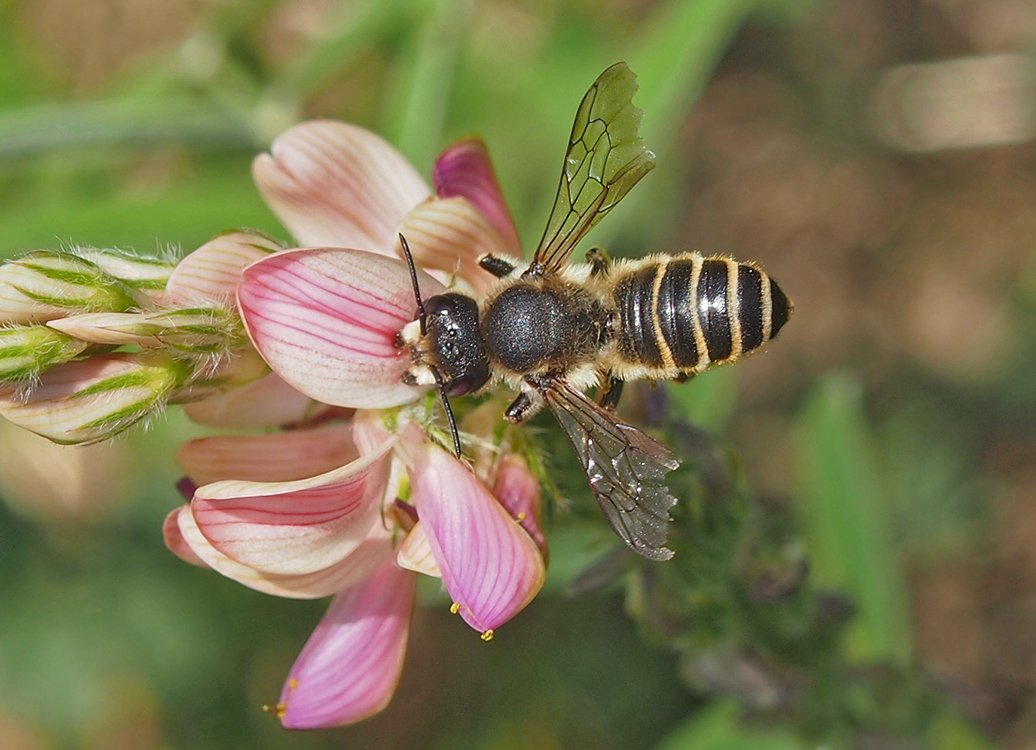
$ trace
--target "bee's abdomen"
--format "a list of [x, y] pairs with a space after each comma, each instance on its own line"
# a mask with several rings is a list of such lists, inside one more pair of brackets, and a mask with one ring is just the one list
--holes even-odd
[[624, 273], [615, 285], [614, 298], [619, 318], [616, 354], [630, 366], [647, 368], [646, 377], [665, 379], [698, 372], [713, 364], [730, 361], [761, 346], [776, 335], [790, 315], [792, 305], [777, 284], [753, 264], [741, 263], [725, 257], [703, 257], [696, 252], [646, 259]]

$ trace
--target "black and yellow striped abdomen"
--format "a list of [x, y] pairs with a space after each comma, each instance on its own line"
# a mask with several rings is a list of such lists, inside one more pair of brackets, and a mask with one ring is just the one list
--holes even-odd
[[616, 355], [625, 366], [616, 370], [646, 368], [640, 376], [655, 379], [670, 379], [699, 372], [711, 365], [734, 361], [743, 354], [756, 349], [775, 336], [790, 316], [793, 306], [776, 283], [754, 264], [738, 262], [726, 257], [704, 257], [697, 252], [668, 256], [652, 256], [615, 272], [613, 298], [618, 317], [615, 333]]

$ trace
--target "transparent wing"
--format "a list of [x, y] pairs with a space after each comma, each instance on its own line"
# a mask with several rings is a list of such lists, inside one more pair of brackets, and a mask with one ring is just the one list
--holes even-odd
[[640, 179], [655, 166], [654, 155], [646, 149], [638, 131], [642, 113], [631, 102], [637, 87], [635, 76], [625, 63], [616, 63], [599, 76], [582, 100], [576, 114], [554, 205], [530, 268], [538, 273], [557, 271], [566, 263], [575, 245], [607, 212], [619, 202]]
[[547, 404], [574, 445], [596, 499], [614, 531], [636, 553], [653, 560], [669, 560], [674, 553], [664, 546], [667, 538], [668, 511], [676, 502], [664, 480], [665, 475], [680, 464], [666, 447], [632, 426], [618, 421], [613, 414], [562, 382], [556, 382], [543, 391]]

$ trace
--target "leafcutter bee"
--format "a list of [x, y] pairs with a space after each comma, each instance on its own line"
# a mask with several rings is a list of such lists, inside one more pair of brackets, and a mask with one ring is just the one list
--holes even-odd
[[[590, 250], [584, 264], [568, 264], [575, 245], [656, 163], [638, 133], [641, 113], [631, 102], [637, 88], [634, 73], [622, 62], [603, 71], [578, 106], [553, 209], [530, 264], [491, 253], [480, 258], [480, 266], [500, 279], [482, 300], [452, 291], [422, 301], [406, 239], [399, 237], [410, 266], [419, 318], [404, 328], [399, 340], [413, 361], [403, 380], [414, 385], [437, 385], [449, 418], [458, 457], [461, 446], [447, 397], [476, 392], [491, 383], [505, 383], [519, 392], [505, 412], [505, 419], [518, 424], [546, 404], [572, 442], [597, 501], [615, 532], [630, 548], [648, 559], [667, 560], [674, 554], [665, 547], [670, 508], [676, 503], [663, 478], [680, 463], [666, 447], [614, 415], [623, 382], [634, 380], [684, 380], [716, 364], [731, 362], [775, 337], [792, 312], [792, 304], [777, 285], [755, 264], [692, 252], [650, 255], [641, 259], [609, 262], [601, 252]], [[584, 391], [597, 386], [597, 398], [592, 400]]]

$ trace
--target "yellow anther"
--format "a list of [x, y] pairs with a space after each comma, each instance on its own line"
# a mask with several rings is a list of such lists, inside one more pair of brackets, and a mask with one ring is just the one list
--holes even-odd
[[275, 714], [279, 719], [283, 719], [287, 707], [285, 702], [279, 702], [271, 706], [272, 705], [265, 704], [261, 707], [263, 712], [269, 714]]
[[527, 513], [523, 511], [524, 512], [519, 512], [519, 513], [516, 518], [516, 520], [520, 523], [527, 519]]
[[455, 602], [450, 605], [450, 614], [458, 614], [461, 606], [460, 603]]
[[294, 691], [298, 686], [298, 679], [294, 677], [291, 677], [288, 684], [290, 690]]
[[490, 629], [481, 633], [480, 637], [484, 642], [488, 642], [492, 640], [494, 636], [494, 630]]

